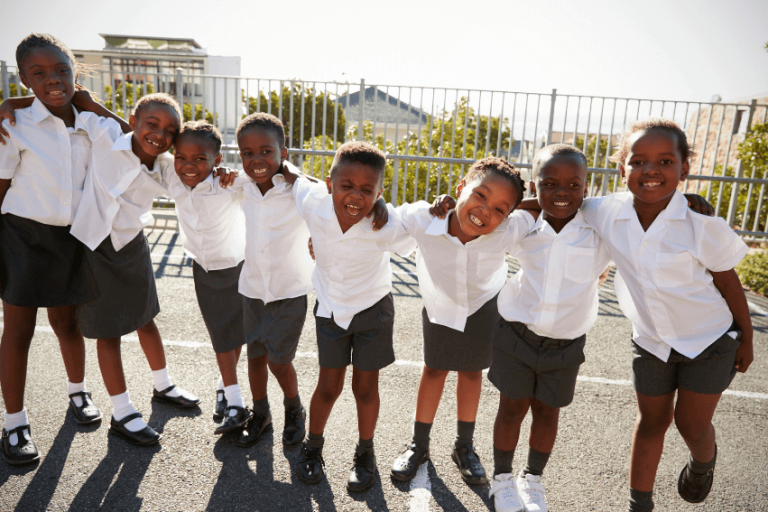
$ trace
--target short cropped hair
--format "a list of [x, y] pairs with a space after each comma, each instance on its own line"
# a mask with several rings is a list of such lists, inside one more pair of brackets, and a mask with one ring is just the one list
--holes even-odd
[[676, 122], [672, 120], [664, 118], [650, 118], [633, 122], [626, 131], [622, 133], [619, 143], [609, 160], [622, 166], [630, 150], [629, 140], [633, 134], [642, 131], [660, 130], [675, 136], [677, 147], [684, 162], [687, 161], [695, 155], [695, 151], [688, 143], [686, 134]]
[[239, 137], [242, 132], [247, 129], [256, 128], [262, 129], [272, 134], [277, 140], [281, 149], [285, 146], [285, 135], [284, 126], [280, 119], [271, 114], [265, 113], [254, 113], [244, 118], [239, 124], [236, 131], [236, 137]]
[[330, 172], [331, 179], [333, 179], [334, 171], [344, 164], [355, 162], [369, 166], [379, 175], [379, 183], [383, 184], [386, 164], [386, 155], [378, 148], [369, 143], [360, 141], [352, 141], [343, 144], [339, 147], [334, 158]]
[[522, 178], [519, 171], [510, 163], [502, 158], [494, 157], [487, 157], [473, 163], [464, 178], [465, 183], [475, 180], [482, 179], [487, 175], [490, 174], [500, 177], [510, 182], [517, 191], [517, 198], [516, 205], [520, 205], [526, 189]]
[[566, 144], [552, 144], [540, 149], [534, 158], [532, 165], [532, 173], [531, 178], [533, 182], [540, 174], [544, 159], [548, 156], [553, 157], [559, 155], [572, 155], [581, 161], [585, 168], [585, 173], [587, 166], [587, 158], [581, 150], [574, 146]]
[[171, 96], [165, 93], [154, 93], [142, 97], [138, 100], [132, 114], [137, 117], [139, 113], [148, 106], [152, 104], [160, 104], [170, 106], [176, 113], [181, 123], [183, 119], [182, 111], [177, 101]]
[[220, 132], [215, 126], [204, 120], [197, 120], [184, 123], [179, 134], [176, 139], [177, 143], [182, 136], [193, 136], [209, 143], [214, 150], [215, 153], [219, 154], [222, 144], [222, 136]]
[[42, 48], [53, 47], [64, 53], [71, 62], [75, 74], [80, 70], [80, 66], [77, 62], [73, 53], [64, 43], [52, 35], [45, 33], [32, 33], [23, 39], [16, 48], [16, 61], [19, 71], [22, 71], [23, 63], [33, 50], [37, 48]]

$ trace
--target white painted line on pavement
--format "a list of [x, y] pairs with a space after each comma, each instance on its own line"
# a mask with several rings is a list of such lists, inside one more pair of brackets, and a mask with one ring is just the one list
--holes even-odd
[[748, 304], [749, 308], [760, 315], [768, 317], [768, 312], [764, 309], [749, 301], [748, 300]]
[[428, 512], [431, 499], [431, 483], [429, 478], [427, 469], [428, 463], [424, 463], [419, 468], [416, 475], [410, 484], [410, 493], [409, 510], [413, 512]]
[[[613, 380], [600, 377], [578, 376], [576, 380], [609, 385], [630, 386], [632, 385], [631, 381], [625, 380]], [[210, 343], [204, 343], [191, 341], [169, 340], [163, 339], [163, 345], [176, 346], [190, 348], [196, 348], [211, 347]], [[732, 390], [728, 389], [723, 393], [727, 395], [764, 400], [768, 400], [768, 394], [762, 393]], [[400, 366], [410, 366], [422, 368], [423, 362], [403, 360], [396, 360], [394, 364]], [[317, 352], [297, 352], [296, 357], [317, 359]], [[39, 332], [53, 333], [51, 326], [42, 326], [38, 325], [35, 330]], [[139, 341], [138, 336], [133, 335], [123, 336], [122, 340], [135, 342]], [[486, 374], [488, 370], [482, 370]]]

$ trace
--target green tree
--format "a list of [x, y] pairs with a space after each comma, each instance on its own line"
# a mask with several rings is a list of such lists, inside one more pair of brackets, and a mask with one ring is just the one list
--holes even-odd
[[[584, 152], [587, 159], [587, 167], [610, 168], [617, 168], [617, 165], [607, 161], [608, 149], [608, 140], [601, 137], [598, 145], [596, 135], [590, 135], [587, 145], [584, 144], [584, 138], [577, 136], [575, 146]], [[594, 176], [594, 185], [590, 191], [590, 195], [601, 195], [604, 186], [606, 193], [610, 193], [613, 189], [616, 180], [616, 176], [600, 173], [593, 173], [589, 172], [587, 177], [590, 184]], [[597, 155], [597, 162], [594, 161]]]
[[[10, 93], [10, 97], [15, 97], [19, 96], [18, 92], [19, 86], [14, 83], [9, 84]], [[28, 96], [28, 90], [21, 85], [21, 96]], [[0, 102], [5, 98], [4, 91], [0, 88]]]
[[[123, 101], [123, 89], [122, 85], [115, 89], [115, 100], [113, 105], [112, 98], [112, 86], [108, 84], [104, 86], [104, 103], [106, 108], [122, 118], [127, 119], [123, 108], [124, 104], [131, 112], [135, 105], [134, 100], [134, 88], [136, 92], [136, 102], [144, 96], [155, 92], [155, 84], [149, 83], [142, 85], [135, 85], [126, 81], [125, 88], [125, 104]], [[183, 122], [189, 121], [193, 120], [192, 113], [192, 104], [185, 103], [182, 108]], [[198, 120], [203, 119], [203, 105], [199, 104], [194, 104], [194, 120]], [[217, 117], [205, 108], [205, 120], [212, 124], [217, 124]]]

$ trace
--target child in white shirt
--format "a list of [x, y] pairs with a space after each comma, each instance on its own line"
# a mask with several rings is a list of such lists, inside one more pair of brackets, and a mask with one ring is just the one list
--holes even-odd
[[318, 484], [324, 475], [322, 453], [324, 429], [334, 404], [342, 392], [346, 368], [351, 362], [353, 366], [352, 388], [357, 405], [359, 439], [347, 488], [353, 492], [363, 492], [374, 483], [376, 469], [373, 440], [379, 409], [378, 378], [379, 370], [394, 362], [393, 338], [394, 307], [391, 293], [391, 272], [389, 250], [405, 256], [413, 250], [415, 243], [402, 226], [393, 208], [388, 206], [390, 222], [377, 232], [366, 218], [381, 195], [386, 158], [382, 152], [369, 143], [351, 142], [342, 145], [338, 150], [326, 185], [314, 184], [307, 180], [296, 180], [296, 174], [286, 173], [286, 181], [294, 183], [293, 191], [299, 213], [306, 221], [312, 237], [316, 266], [312, 279], [317, 295], [315, 311], [320, 372], [310, 408], [310, 426], [297, 469], [297, 477], [306, 484]]

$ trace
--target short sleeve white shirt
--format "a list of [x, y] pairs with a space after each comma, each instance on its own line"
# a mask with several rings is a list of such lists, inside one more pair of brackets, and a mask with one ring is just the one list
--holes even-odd
[[293, 190], [299, 213], [306, 221], [312, 238], [316, 264], [312, 279], [318, 299], [317, 315], [324, 318], [332, 318], [339, 327], [347, 329], [355, 314], [374, 305], [391, 291], [391, 280], [390, 251], [406, 256], [414, 250], [416, 243], [404, 228], [394, 207], [388, 205], [389, 221], [380, 231], [373, 231], [371, 219], [365, 218], [343, 233], [333, 208], [332, 198], [324, 184], [316, 184], [301, 178], [296, 180]]
[[187, 255], [193, 259], [206, 271], [226, 269], [237, 266], [245, 257], [245, 219], [241, 208], [243, 183], [247, 182], [247, 177], [237, 177], [235, 185], [225, 188], [220, 187], [219, 177], [214, 178], [212, 173], [195, 187], [191, 188], [184, 184], [176, 173], [171, 159], [168, 165], [158, 168], [162, 182], [175, 202], [183, 247]]
[[280, 173], [272, 177], [273, 187], [263, 195], [255, 182], [250, 182], [243, 187], [243, 208], [246, 220], [246, 240], [245, 263], [240, 275], [239, 291], [242, 295], [256, 299], [260, 299], [265, 303], [307, 295], [312, 289], [312, 275], [314, 264], [308, 250], [309, 230], [304, 220], [298, 213], [292, 191], [293, 186], [288, 184]]
[[81, 198], [91, 152], [91, 142], [88, 135], [87, 125], [97, 123], [105, 119], [88, 112], [76, 113], [75, 128], [68, 128], [61, 119], [55, 116], [36, 98], [31, 106], [16, 111], [16, 124], [12, 127], [7, 120], [3, 120], [3, 127], [9, 134], [5, 145], [0, 145], [0, 179], [13, 179], [12, 183], [6, 195], [0, 211], [54, 226], [66, 226], [71, 224]]
[[[147, 168], [132, 151], [131, 134], [123, 134], [117, 122], [112, 121], [91, 131], [92, 151], [89, 174], [86, 178], [82, 199], [73, 220], [71, 233], [94, 251], [108, 235], [116, 251], [120, 250], [137, 236], [152, 220], [151, 209], [155, 197], [167, 193], [164, 187], [152, 178]], [[156, 159], [154, 167], [173, 165], [172, 156], [166, 153]]]
[[421, 201], [414, 204], [404, 205], [398, 208], [403, 225], [417, 242], [416, 266], [420, 290], [430, 322], [441, 325], [463, 332], [468, 318], [500, 291], [505, 283], [508, 271], [505, 255], [509, 248], [521, 240], [534, 225], [533, 218], [527, 213], [518, 211], [501, 223], [494, 232], [479, 237], [465, 244], [447, 232], [452, 211], [442, 220], [429, 214], [430, 203]]
[[586, 333], [596, 321], [598, 312], [598, 278], [610, 263], [610, 255], [607, 247], [596, 233], [586, 222], [581, 212], [577, 212], [575, 217], [557, 233], [541, 214], [530, 233], [518, 244], [510, 248], [509, 253], [520, 262], [521, 268], [513, 278], [508, 281], [499, 295], [498, 304], [501, 316], [507, 320], [522, 323], [538, 335], [556, 339], [574, 339]]
[[637, 344], [666, 362], [673, 348], [687, 357], [694, 358], [726, 332], [733, 322], [732, 314], [725, 300], [714, 285], [710, 271], [717, 272], [730, 270], [746, 255], [748, 248], [723, 219], [701, 215], [691, 211], [683, 194], [676, 191], [667, 208], [660, 213], [648, 230], [644, 231], [635, 212], [631, 193], [621, 193], [585, 201], [583, 209], [585, 217], [607, 244], [620, 273], [615, 284], [617, 296], [623, 312], [633, 322], [633, 339]]

